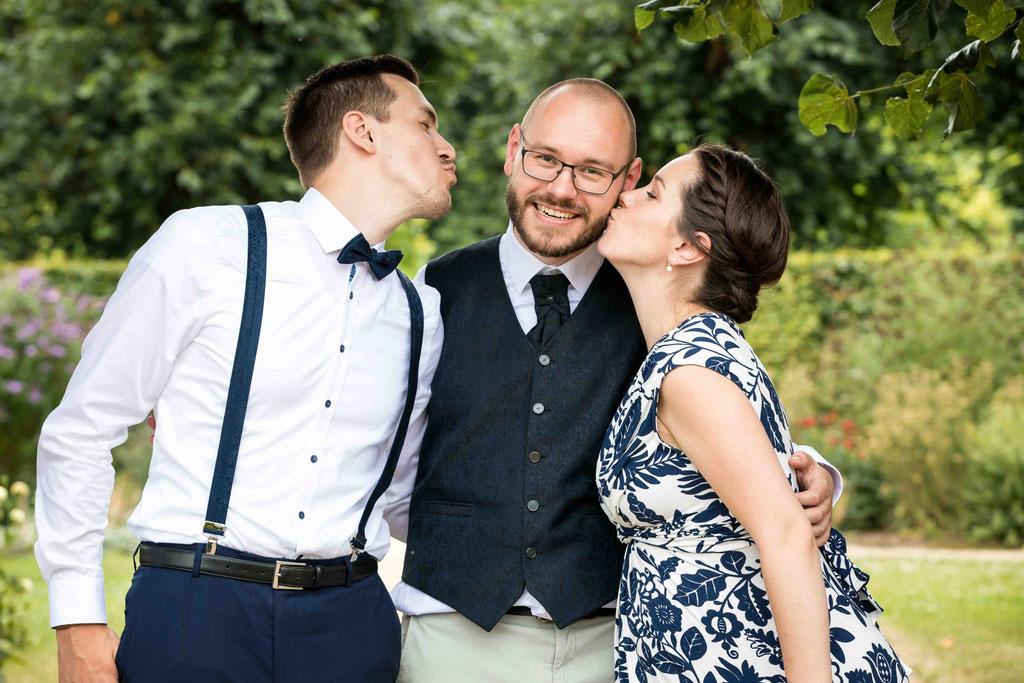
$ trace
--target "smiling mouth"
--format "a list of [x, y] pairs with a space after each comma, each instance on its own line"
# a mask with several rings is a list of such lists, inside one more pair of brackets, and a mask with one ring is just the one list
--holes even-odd
[[538, 212], [546, 217], [557, 220], [570, 220], [579, 217], [580, 214], [557, 209], [534, 202], [533, 205]]

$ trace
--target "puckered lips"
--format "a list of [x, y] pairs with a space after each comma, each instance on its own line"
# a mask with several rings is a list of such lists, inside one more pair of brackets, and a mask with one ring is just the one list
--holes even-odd
[[581, 214], [567, 209], [558, 208], [546, 203], [538, 202], [531, 202], [530, 204], [534, 213], [538, 216], [541, 222], [555, 226], [564, 226], [576, 219], [581, 218]]

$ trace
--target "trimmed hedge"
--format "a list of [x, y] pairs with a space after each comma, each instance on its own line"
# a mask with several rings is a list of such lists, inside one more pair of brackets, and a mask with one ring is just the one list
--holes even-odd
[[[787, 409], [796, 441], [815, 446], [844, 472], [846, 488], [837, 516], [845, 528], [904, 528], [1012, 545], [1024, 543], [1024, 393], [1024, 256], [1017, 252], [987, 252], [964, 250], [944, 252], [847, 251], [791, 254], [789, 269], [778, 286], [763, 293], [761, 306], [745, 331], [773, 378]], [[47, 363], [47, 373], [39, 372], [41, 359], [24, 359], [24, 350], [34, 339], [18, 340], [27, 320], [0, 325], [0, 344], [14, 350], [14, 359], [0, 358], [0, 376], [22, 385], [17, 395], [0, 386], [0, 431], [9, 437], [2, 469], [15, 476], [31, 476], [38, 426], [67, 384], [66, 363]], [[33, 263], [44, 279], [19, 292], [19, 265], [8, 266], [0, 279], [0, 298], [5, 308], [43, 320], [73, 317], [80, 307], [94, 317], [100, 308], [83, 302], [111, 293], [126, 263], [122, 261], [72, 261], [54, 259]], [[428, 257], [430, 245], [413, 232], [401, 238], [415, 255], [402, 265], [411, 273]], [[48, 385], [39, 389], [44, 398], [29, 406], [25, 389], [31, 379]], [[53, 299], [52, 288], [64, 294], [41, 315], [39, 300]], [[66, 344], [66, 359], [76, 360], [80, 339]], [[59, 314], [54, 307], [72, 305], [76, 307]]]
[[1017, 545], [1024, 541], [1024, 428], [1017, 388], [1024, 379], [1024, 257], [1018, 252], [985, 252], [965, 250], [935, 253], [877, 250], [792, 255], [789, 269], [778, 286], [764, 294], [761, 308], [747, 327], [748, 337], [775, 379], [798, 441], [814, 445], [843, 468], [849, 485], [843, 507], [852, 526], [906, 528]]

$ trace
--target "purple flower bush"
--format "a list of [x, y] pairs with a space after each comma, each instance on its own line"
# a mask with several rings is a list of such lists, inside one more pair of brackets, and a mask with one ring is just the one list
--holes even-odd
[[0, 472], [11, 477], [33, 479], [36, 444], [40, 427], [47, 414], [59, 403], [79, 356], [83, 339], [102, 311], [106, 299], [62, 290], [52, 285], [40, 269], [25, 267], [0, 274]]

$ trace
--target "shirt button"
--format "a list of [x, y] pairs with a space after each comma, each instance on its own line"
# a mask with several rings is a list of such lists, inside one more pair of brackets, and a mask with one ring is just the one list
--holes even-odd
[[325, 401], [325, 407], [329, 408], [332, 404], [331, 399], [330, 401], [329, 399]]
[[351, 301], [354, 297], [354, 293], [352, 292], [350, 292], [349, 298]]
[[312, 463], [316, 463], [318, 459], [317, 454], [316, 456], [315, 454], [311, 456], [311, 461]]
[[545, 409], [544, 405], [540, 402], [534, 404], [532, 409], [535, 414], [539, 415], [543, 413]]
[[538, 463], [541, 459], [540, 453], [536, 451], [533, 451], [528, 455], [530, 462], [534, 463]]
[[528, 547], [525, 551], [525, 554], [528, 559], [532, 559], [536, 557], [537, 553], [536, 549], [532, 547]]
[[547, 366], [551, 363], [550, 358], [547, 354], [543, 354], [539, 356], [538, 361], [541, 366]]
[[299, 511], [298, 515], [299, 519], [304, 519], [305, 516], [303, 511]]
[[345, 347], [346, 346], [342, 345], [340, 347], [340, 352], [343, 353], [345, 352]]
[[530, 500], [527, 504], [528, 511], [535, 512], [539, 509], [539, 503], [535, 500]]

